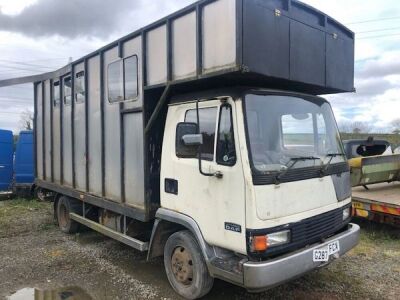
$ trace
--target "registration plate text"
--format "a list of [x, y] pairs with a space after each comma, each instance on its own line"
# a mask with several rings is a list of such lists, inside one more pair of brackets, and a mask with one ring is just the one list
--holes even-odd
[[339, 252], [340, 250], [340, 246], [339, 241], [333, 241], [323, 248], [319, 249], [315, 249], [313, 252], [313, 261], [316, 262], [328, 262], [331, 255], [332, 255]]

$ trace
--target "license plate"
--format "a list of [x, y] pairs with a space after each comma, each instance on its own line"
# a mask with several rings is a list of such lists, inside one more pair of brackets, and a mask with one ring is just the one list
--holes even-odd
[[328, 262], [330, 256], [340, 251], [340, 246], [339, 241], [335, 241], [330, 243], [325, 247], [320, 249], [313, 250], [313, 261], [316, 262]]

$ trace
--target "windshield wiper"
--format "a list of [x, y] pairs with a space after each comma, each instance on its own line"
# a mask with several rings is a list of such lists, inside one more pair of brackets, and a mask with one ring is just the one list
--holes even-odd
[[[287, 174], [287, 172], [294, 168], [294, 167], [297, 163], [301, 161], [314, 160], [319, 160], [322, 158], [311, 156], [306, 156], [302, 157], [297, 157], [291, 158], [286, 166], [286, 169], [283, 171], [277, 174], [275, 178], [275, 184], [278, 185], [281, 183], [281, 178]], [[289, 165], [292, 161], [292, 163], [289, 167]]]
[[330, 153], [325, 156], [330, 158], [326, 165], [321, 168], [320, 173], [321, 177], [325, 175], [331, 165], [332, 160], [336, 157], [340, 156], [344, 157], [345, 155], [342, 153]]

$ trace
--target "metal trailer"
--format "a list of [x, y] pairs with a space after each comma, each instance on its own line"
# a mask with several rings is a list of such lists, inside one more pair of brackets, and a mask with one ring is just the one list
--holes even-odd
[[400, 182], [393, 182], [391, 183], [383, 183], [371, 185], [368, 186], [368, 190], [362, 187], [357, 187], [353, 188], [352, 195], [353, 214], [355, 217], [364, 218], [373, 221], [394, 225], [400, 227]]
[[[302, 230], [307, 226], [317, 236], [304, 234], [295, 243], [279, 249], [288, 252], [311, 244], [315, 245], [278, 262], [263, 260], [262, 255], [256, 260], [249, 261], [245, 244], [255, 235], [264, 233], [271, 229], [242, 230], [246, 224], [241, 225], [225, 222], [224, 241], [232, 244], [225, 249], [213, 246], [206, 242], [208, 233], [199, 224], [195, 217], [161, 206], [160, 199], [165, 194], [178, 196], [178, 180], [160, 177], [162, 157], [163, 144], [171, 141], [163, 141], [168, 110], [173, 111], [190, 99], [197, 100], [197, 112], [200, 98], [225, 102], [227, 98], [238, 99], [250, 88], [236, 88], [240, 86], [251, 86], [256, 93], [266, 92], [294, 97], [303, 97], [312, 103], [327, 103], [311, 95], [354, 91], [354, 34], [335, 20], [314, 8], [293, 0], [204, 0], [195, 3], [165, 18], [124, 37], [86, 56], [57, 71], [37, 76], [0, 81], [0, 86], [34, 81], [35, 113], [35, 170], [36, 184], [42, 188], [55, 193], [55, 210], [61, 229], [67, 232], [77, 231], [79, 223], [87, 226], [141, 251], [148, 251], [148, 258], [162, 255], [167, 241], [178, 231], [185, 229], [191, 233], [207, 267], [207, 282], [203, 282], [202, 289], [179, 289], [169, 280], [179, 293], [188, 298], [200, 297], [209, 291], [212, 281], [209, 276], [223, 279], [254, 291], [271, 287], [326, 264], [326, 258], [334, 259], [345, 253], [357, 243], [359, 227], [349, 223], [347, 212], [350, 202], [350, 186], [347, 190], [348, 166], [344, 161], [331, 167], [323, 184], [329, 186], [332, 204], [328, 206], [319, 205], [303, 214], [305, 220], [291, 219], [290, 228]], [[321, 170], [313, 169], [306, 172], [296, 172], [282, 182], [292, 183], [301, 180], [312, 180], [321, 176]], [[247, 179], [249, 187], [274, 184], [274, 173]], [[221, 179], [220, 174], [205, 174], [199, 158], [199, 172], [203, 175]], [[240, 242], [241, 255], [226, 249]], [[304, 263], [315, 252], [325, 258]], [[182, 232], [180, 238], [193, 240]], [[319, 250], [324, 246], [333, 248], [329, 250]], [[221, 95], [218, 88], [226, 88]], [[190, 92], [191, 96], [179, 96]], [[272, 277], [267, 274], [281, 274]], [[259, 88], [275, 89], [266, 91]], [[235, 174], [244, 174], [239, 170]]]
[[391, 146], [389, 142], [385, 140], [376, 140], [371, 137], [366, 140], [343, 140], [346, 153], [351, 169], [352, 197], [353, 216], [379, 222], [400, 226], [400, 155], [396, 154], [388, 155], [383, 154], [391, 151]]

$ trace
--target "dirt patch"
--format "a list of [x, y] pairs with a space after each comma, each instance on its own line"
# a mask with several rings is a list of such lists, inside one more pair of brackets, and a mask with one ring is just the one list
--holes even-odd
[[[0, 300], [24, 288], [36, 288], [40, 290], [59, 290], [65, 287], [78, 287], [94, 299], [178, 299], [164, 274], [163, 259], [157, 259], [147, 262], [146, 255], [89, 230], [73, 236], [62, 234], [53, 222], [52, 207], [50, 203], [41, 203], [34, 201], [14, 200], [0, 203]], [[360, 245], [344, 257], [324, 269], [313, 272], [299, 279], [261, 294], [249, 294], [243, 289], [218, 280], [207, 299], [361, 299], [397, 299], [400, 292], [400, 233], [398, 229], [366, 223], [360, 223], [363, 229]]]

